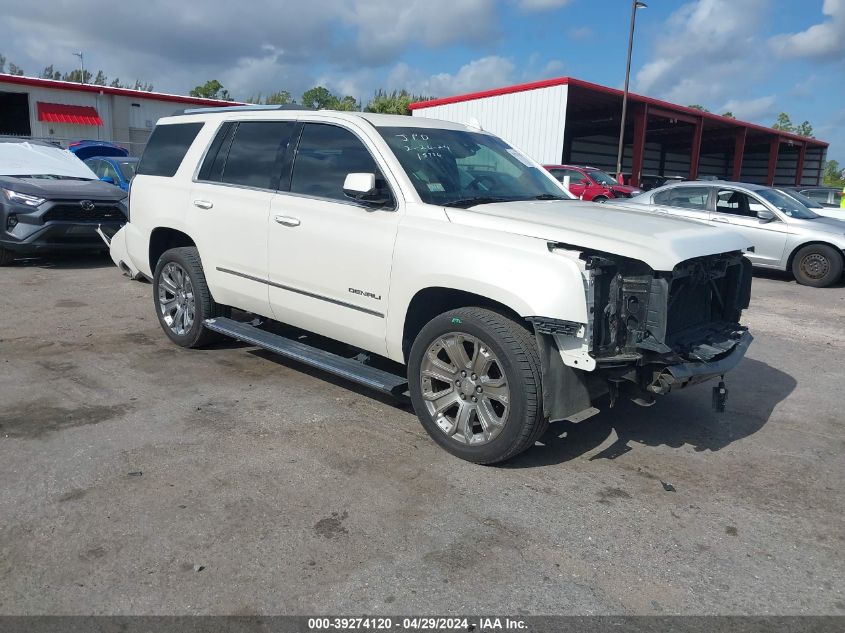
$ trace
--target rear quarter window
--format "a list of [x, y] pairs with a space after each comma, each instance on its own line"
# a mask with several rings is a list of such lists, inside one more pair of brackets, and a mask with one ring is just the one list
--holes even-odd
[[204, 123], [182, 123], [156, 126], [146, 146], [138, 167], [137, 174], [146, 175], [172, 177], [178, 169], [188, 150], [202, 127]]

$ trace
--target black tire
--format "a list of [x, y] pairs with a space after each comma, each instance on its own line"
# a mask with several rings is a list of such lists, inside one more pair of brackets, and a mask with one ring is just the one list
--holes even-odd
[[14, 261], [15, 257], [14, 253], [5, 249], [0, 246], [0, 266], [5, 266], [10, 264]]
[[801, 248], [795, 253], [792, 263], [792, 271], [794, 276], [799, 284], [815, 287], [826, 287], [838, 281], [843, 274], [843, 255], [837, 249], [825, 244], [811, 244]]
[[[479, 464], [496, 464], [507, 460], [531, 447], [549, 426], [542, 408], [541, 365], [535, 337], [523, 324], [492, 310], [474, 307], [467, 307], [448, 311], [436, 317], [427, 323], [413, 342], [408, 363], [409, 387], [413, 406], [423, 426], [436, 443], [452, 454], [462, 459]], [[510, 407], [504, 425], [496, 436], [485, 444], [473, 445], [462, 443], [446, 434], [436, 423], [426, 407], [423, 391], [422, 362], [427, 350], [438, 338], [451, 333], [459, 333], [473, 336], [490, 349], [500, 362], [510, 391]]]
[[[195, 247], [181, 247], [168, 250], [158, 259], [153, 279], [153, 298], [155, 311], [161, 326], [167, 336], [178, 345], [190, 348], [202, 347], [221, 340], [223, 336], [204, 327], [202, 322], [206, 319], [230, 315], [230, 308], [215, 303], [207, 284], [198, 251]], [[184, 334], [176, 334], [166, 322], [159, 303], [159, 288], [163, 270], [168, 263], [176, 263], [187, 274], [193, 287], [194, 303], [194, 317], [192, 325]]]
[[608, 198], [604, 196], [597, 196], [592, 199], [592, 202], [599, 203], [604, 203], [608, 201]]

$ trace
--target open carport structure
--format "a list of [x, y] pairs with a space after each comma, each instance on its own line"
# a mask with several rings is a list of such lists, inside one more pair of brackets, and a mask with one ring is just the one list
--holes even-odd
[[[827, 146], [825, 142], [635, 94], [630, 93], [624, 143], [623, 172], [630, 174], [631, 184], [638, 185], [643, 175], [676, 176], [692, 179], [710, 177], [771, 185], [816, 185], [821, 182]], [[589, 165], [615, 172], [623, 91], [569, 77], [552, 79], [414, 103], [410, 106], [414, 115], [443, 119], [463, 123], [477, 123], [521, 149], [540, 163]]]

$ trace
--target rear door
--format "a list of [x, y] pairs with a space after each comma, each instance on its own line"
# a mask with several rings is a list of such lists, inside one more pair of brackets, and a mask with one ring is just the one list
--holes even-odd
[[195, 238], [203, 261], [204, 269], [216, 301], [270, 317], [267, 277], [267, 226], [271, 203], [279, 185], [282, 160], [296, 125], [294, 121], [248, 121], [222, 123], [208, 150], [192, 188], [188, 225], [196, 228]]
[[710, 186], [676, 186], [656, 193], [652, 199], [653, 203], [660, 211], [672, 216], [684, 218], [706, 223], [710, 222], [710, 215], [708, 211], [708, 203], [711, 190]]
[[789, 231], [788, 225], [775, 214], [775, 219], [770, 221], [761, 220], [757, 216], [757, 211], [764, 210], [774, 212], [764, 201], [750, 194], [727, 187], [717, 188], [714, 204], [714, 209], [711, 215], [712, 223], [718, 225], [729, 225], [731, 229], [743, 235], [756, 249], [745, 254], [753, 264], [774, 267], [779, 267], [785, 249]]

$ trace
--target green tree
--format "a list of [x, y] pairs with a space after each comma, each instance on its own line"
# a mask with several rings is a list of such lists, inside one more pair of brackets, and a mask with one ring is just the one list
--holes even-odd
[[390, 94], [380, 88], [364, 109], [369, 112], [389, 114], [410, 115], [411, 113], [409, 106], [411, 102], [426, 100], [428, 97], [413, 95], [404, 90], [398, 91], [394, 90]]
[[[282, 105], [294, 103], [291, 95], [288, 91], [282, 90], [269, 94], [263, 102], [268, 105]], [[257, 104], [260, 101], [256, 101]]]
[[794, 128], [794, 133], [799, 135], [813, 138], [813, 128], [811, 124], [806, 120]]
[[41, 78], [55, 80], [60, 80], [62, 75], [60, 71], [54, 69], [54, 67], [52, 64], [46, 67], [45, 67], [40, 76]]
[[189, 96], [213, 99], [232, 100], [228, 92], [217, 79], [207, 80], [204, 85], [199, 85], [190, 91]]
[[10, 63], [8, 73], [12, 75], [20, 76], [24, 75], [24, 73], [23, 69], [19, 67], [15, 64], [14, 63]]
[[725, 111], [725, 112], [721, 114], [721, 116], [734, 119], [736, 118], [734, 114], [730, 111]]
[[107, 78], [102, 70], [98, 70], [97, 74], [92, 82], [96, 85], [103, 86], [107, 86]]
[[304, 92], [301, 99], [302, 105], [309, 108], [320, 109], [333, 109], [338, 100], [328, 89], [322, 86], [316, 86]]
[[82, 83], [91, 83], [92, 73], [85, 69], [83, 77], [83, 72], [79, 69], [75, 69], [70, 72], [66, 73], [62, 76], [62, 80], [71, 82]]
[[340, 99], [335, 99], [335, 103], [330, 107], [333, 109], [343, 111], [360, 111], [361, 107], [358, 101], [353, 97], [348, 95]]
[[806, 120], [797, 125], [793, 124], [789, 115], [784, 112], [780, 112], [776, 121], [772, 126], [772, 128], [786, 132], [800, 135], [802, 136], [813, 137], [813, 129], [811, 124]]
[[707, 108], [702, 105], [698, 104], [691, 104], [687, 106], [689, 107], [689, 108], [698, 110], [704, 112], [711, 112]]
[[845, 187], [845, 179], [842, 178], [842, 170], [838, 161], [830, 159], [825, 164], [823, 175], [823, 181], [825, 185], [839, 188], [840, 187]]
[[0, 55], [0, 73], [5, 73], [5, 71], [6, 57], [1, 54]]

